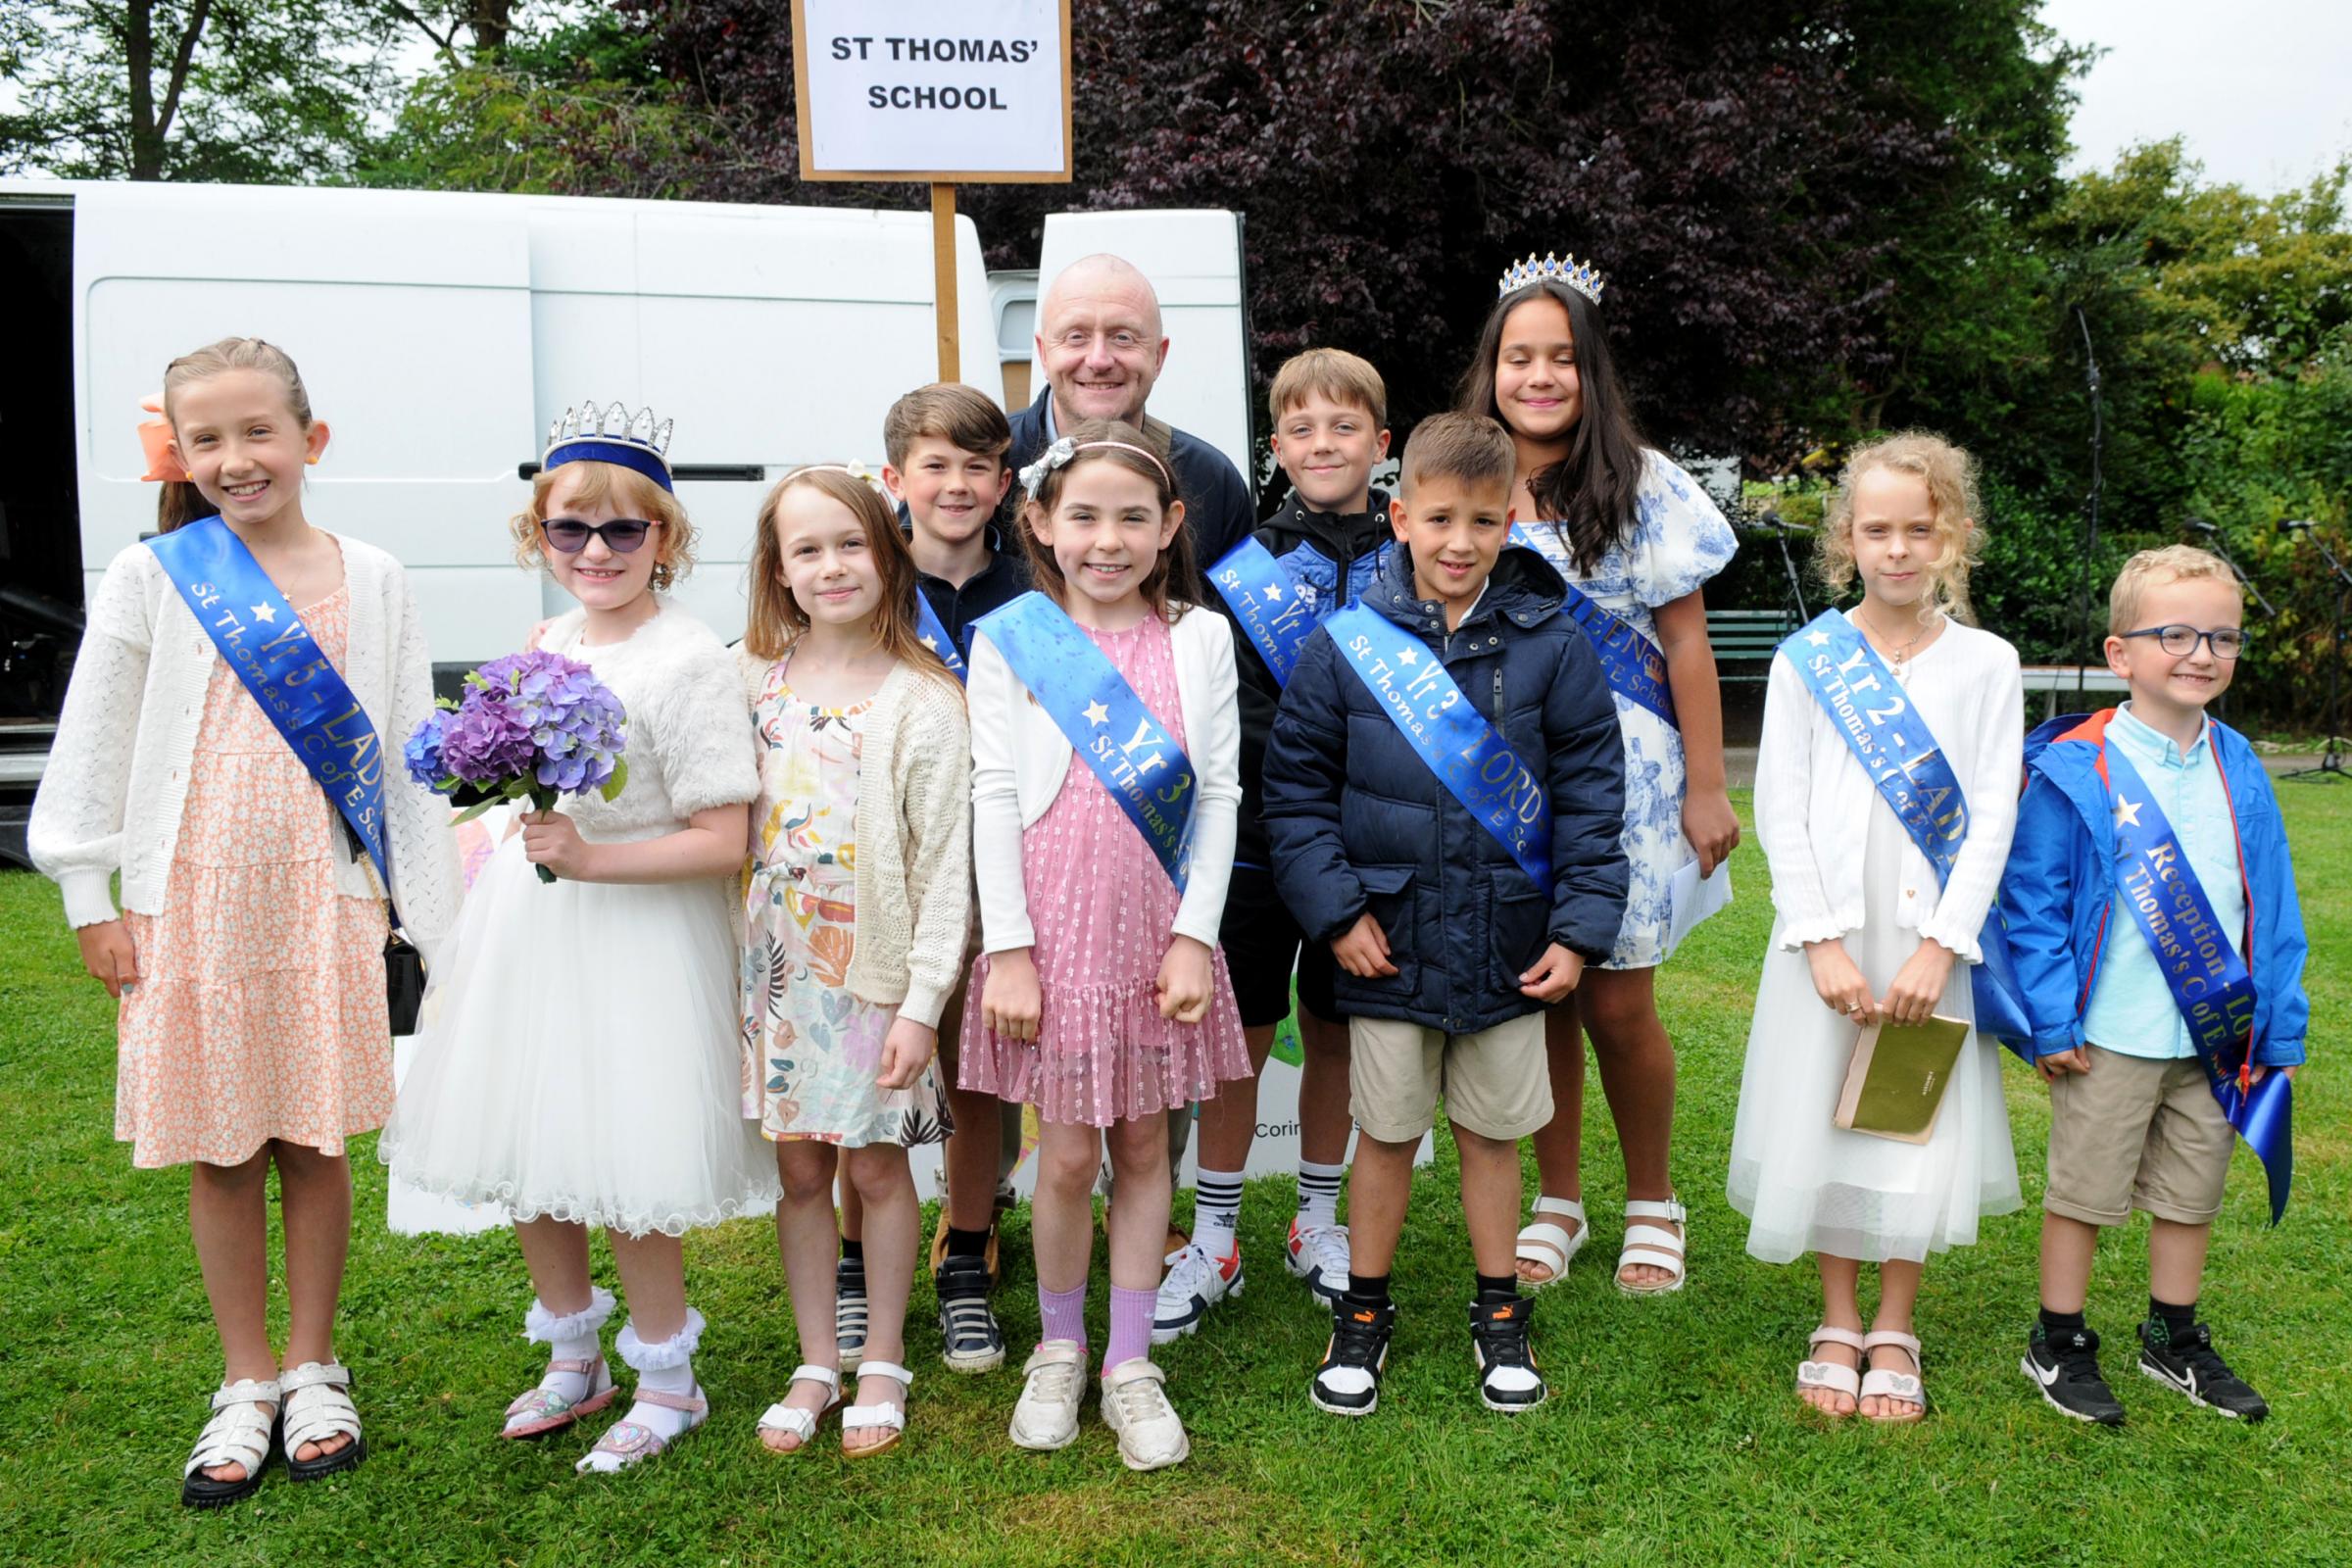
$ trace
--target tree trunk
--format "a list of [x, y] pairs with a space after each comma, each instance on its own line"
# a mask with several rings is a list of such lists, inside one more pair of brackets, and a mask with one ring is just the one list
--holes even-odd
[[124, 32], [129, 103], [129, 176], [135, 180], [160, 180], [163, 176], [165, 142], [157, 126], [151, 74], [153, 66], [153, 0], [125, 0]]
[[474, 58], [481, 60], [501, 52], [512, 31], [513, 0], [472, 0], [469, 26], [474, 38]]

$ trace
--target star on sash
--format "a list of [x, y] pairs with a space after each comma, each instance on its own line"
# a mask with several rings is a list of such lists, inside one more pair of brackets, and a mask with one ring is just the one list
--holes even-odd
[[1827, 632], [1816, 631], [1809, 634], [1807, 639], [1810, 646], [1817, 647], [1825, 646], [1831, 639]]
[[1282, 596], [1280, 587], [1276, 585], [1269, 585], [1264, 590], [1264, 597], [1270, 602], [1279, 602]]
[[1417, 663], [1418, 658], [1418, 650], [1410, 647], [1400, 649], [1397, 655], [1397, 660], [1400, 664], [1409, 665]]
[[1107, 709], [1100, 701], [1089, 703], [1084, 710], [1084, 715], [1091, 725], [1101, 726], [1106, 723], [1108, 716]]
[[259, 604], [250, 607], [255, 619], [267, 623], [274, 624], [275, 610], [274, 606]]
[[2114, 808], [2114, 825], [2119, 828], [2128, 825], [2136, 827], [2140, 825], [2138, 817], [2141, 803], [2132, 802], [2119, 796]]
[[929, 634], [923, 634], [918, 639], [921, 645], [927, 650], [937, 654], [938, 646], [935, 637]]

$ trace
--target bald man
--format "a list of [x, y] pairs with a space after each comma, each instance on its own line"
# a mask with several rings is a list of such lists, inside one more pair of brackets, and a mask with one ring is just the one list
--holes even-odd
[[[1012, 442], [1007, 461], [1017, 473], [1062, 431], [1091, 418], [1115, 418], [1143, 427], [1149, 395], [1165, 363], [1168, 347], [1155, 291], [1141, 271], [1120, 257], [1100, 253], [1073, 262], [1054, 277], [1040, 304], [1034, 348], [1048, 385], [1033, 405], [1010, 416]], [[1169, 428], [1172, 465], [1186, 507], [1197, 570], [1203, 572], [1254, 529], [1256, 518], [1251, 495], [1241, 474], [1220, 450], [1184, 431]]]

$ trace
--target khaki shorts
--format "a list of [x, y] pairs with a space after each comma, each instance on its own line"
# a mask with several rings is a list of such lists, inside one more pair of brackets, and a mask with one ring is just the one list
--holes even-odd
[[2044, 1209], [2097, 1227], [2123, 1224], [2134, 1207], [2164, 1220], [2192, 1225], [2209, 1223], [2221, 1208], [2234, 1135], [2207, 1084], [2204, 1069], [2196, 1058], [2142, 1058], [2093, 1046], [2088, 1047], [2089, 1072], [2062, 1075], [2050, 1083], [2052, 1114]]
[[1389, 1143], [1416, 1142], [1435, 1126], [1437, 1105], [1443, 1097], [1448, 1118], [1458, 1126], [1491, 1139], [1517, 1141], [1547, 1125], [1553, 1114], [1542, 1012], [1536, 1012], [1474, 1034], [1454, 1035], [1400, 1019], [1350, 1017], [1349, 1087], [1353, 1118], [1365, 1135]]

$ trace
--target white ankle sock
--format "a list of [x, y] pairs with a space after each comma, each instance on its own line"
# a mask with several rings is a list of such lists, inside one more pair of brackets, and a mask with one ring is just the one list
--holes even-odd
[[[557, 1316], [535, 1298], [526, 1318], [524, 1336], [527, 1341], [549, 1345], [551, 1360], [594, 1361], [601, 1349], [601, 1330], [614, 1308], [614, 1298], [610, 1293], [592, 1286], [590, 1305], [577, 1312]], [[592, 1386], [592, 1373], [550, 1369], [542, 1376], [540, 1387], [553, 1390], [574, 1403], [586, 1397]]]
[[[701, 1313], [689, 1307], [684, 1328], [666, 1340], [648, 1344], [639, 1337], [633, 1319], [625, 1325], [616, 1340], [616, 1352], [637, 1374], [638, 1390], [691, 1397], [696, 1393], [691, 1358], [706, 1323]], [[696, 1425], [696, 1415], [638, 1397], [623, 1418], [670, 1440]], [[619, 1457], [592, 1450], [585, 1462], [593, 1469], [608, 1471], [620, 1469]]]
[[1337, 1224], [1337, 1207], [1346, 1167], [1342, 1164], [1320, 1164], [1301, 1159], [1298, 1164], [1298, 1200], [1297, 1219], [1300, 1229]]
[[1214, 1259], [1232, 1255], [1238, 1244], [1238, 1220], [1243, 1189], [1243, 1172], [1224, 1172], [1200, 1168], [1196, 1176], [1195, 1241]]

